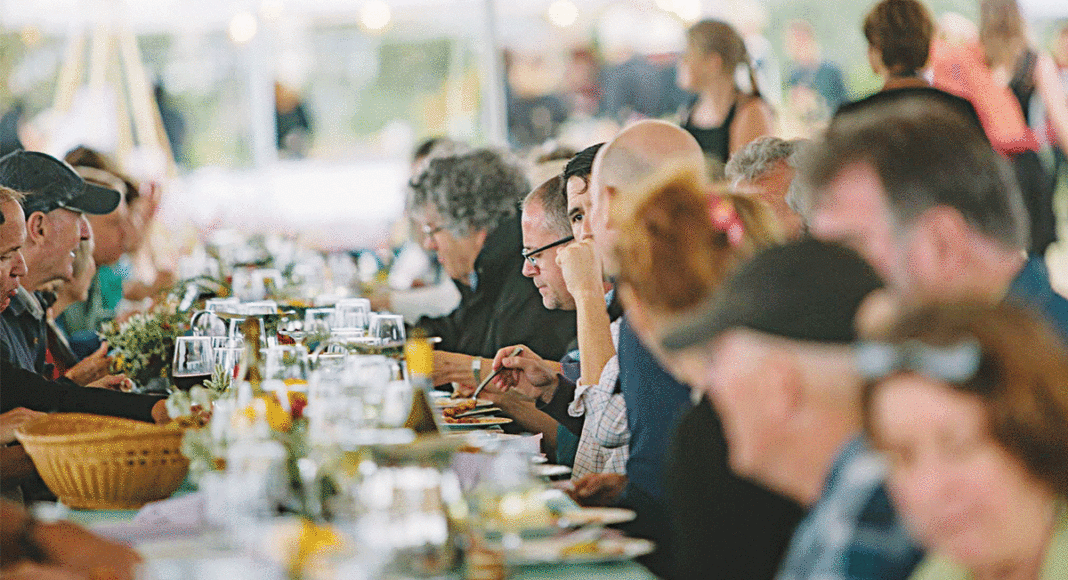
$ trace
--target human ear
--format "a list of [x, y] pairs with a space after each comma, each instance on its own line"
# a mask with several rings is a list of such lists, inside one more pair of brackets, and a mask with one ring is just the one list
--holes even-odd
[[30, 214], [26, 221], [27, 231], [27, 241], [32, 243], [39, 244], [46, 237], [47, 220], [47, 216], [42, 212], [37, 211]]
[[966, 247], [969, 234], [969, 228], [960, 213], [955, 210], [944, 207], [936, 207], [925, 213], [917, 222], [913, 229], [912, 242], [914, 246], [913, 258], [915, 262], [914, 266], [922, 275], [924, 280], [932, 281], [945, 278], [949, 274], [963, 271], [967, 257]]

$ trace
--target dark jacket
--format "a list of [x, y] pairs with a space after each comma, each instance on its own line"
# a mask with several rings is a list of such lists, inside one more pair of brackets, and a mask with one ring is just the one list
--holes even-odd
[[804, 513], [800, 506], [734, 474], [728, 464], [727, 445], [719, 417], [706, 397], [701, 402], [685, 413], [676, 429], [668, 455], [665, 481], [667, 496], [667, 511], [672, 530], [671, 539], [673, 562], [672, 580], [698, 580], [709, 578], [709, 570], [715, 570], [715, 577], [724, 580], [770, 580], [774, 578], [793, 531]]
[[576, 314], [572, 311], [550, 311], [544, 308], [541, 295], [531, 280], [522, 275], [522, 245], [519, 214], [502, 220], [496, 229], [489, 233], [474, 265], [478, 281], [474, 291], [463, 281], [453, 280], [461, 294], [460, 306], [447, 316], [434, 318], [424, 317], [417, 323], [432, 336], [441, 337], [440, 350], [490, 358], [502, 347], [524, 343], [544, 359], [559, 360], [566, 353], [568, 344], [576, 337]]
[[6, 412], [17, 407], [24, 407], [32, 410], [46, 412], [75, 412], [122, 417], [152, 423], [151, 409], [161, 397], [117, 392], [103, 389], [80, 387], [66, 379], [50, 381], [32, 372], [22, 369], [6, 360], [0, 360], [0, 412]]

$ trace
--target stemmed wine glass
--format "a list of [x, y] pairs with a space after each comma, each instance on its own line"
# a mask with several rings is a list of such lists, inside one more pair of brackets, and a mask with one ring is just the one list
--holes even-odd
[[211, 378], [214, 367], [214, 354], [211, 344], [212, 338], [199, 336], [181, 336], [176, 338], [174, 355], [172, 363], [171, 375], [176, 390], [187, 391], [196, 385], [201, 384]]

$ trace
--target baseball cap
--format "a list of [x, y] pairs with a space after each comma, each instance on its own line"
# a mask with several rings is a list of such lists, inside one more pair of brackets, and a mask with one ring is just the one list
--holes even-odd
[[683, 349], [707, 342], [729, 328], [742, 327], [790, 339], [830, 343], [849, 343], [855, 339], [854, 318], [861, 303], [870, 292], [884, 285], [874, 271], [858, 254], [844, 247], [811, 239], [799, 241], [765, 250], [741, 266], [708, 301], [695, 308], [693, 317], [669, 332], [662, 340], [663, 347], [670, 351]]
[[42, 152], [19, 150], [0, 158], [0, 184], [27, 194], [22, 204], [26, 215], [36, 211], [48, 212], [58, 208], [63, 208], [78, 212], [101, 215], [114, 211], [121, 200], [121, 194], [114, 190], [87, 182], [63, 161]]

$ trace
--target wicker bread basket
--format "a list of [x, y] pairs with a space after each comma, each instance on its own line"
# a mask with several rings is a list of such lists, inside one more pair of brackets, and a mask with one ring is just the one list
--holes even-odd
[[16, 432], [17, 439], [22, 443], [47, 486], [65, 505], [82, 509], [132, 509], [169, 496], [178, 488], [186, 475], [189, 463], [180, 450], [183, 432], [179, 429], [112, 417], [86, 414], [56, 413], [19, 427]]

